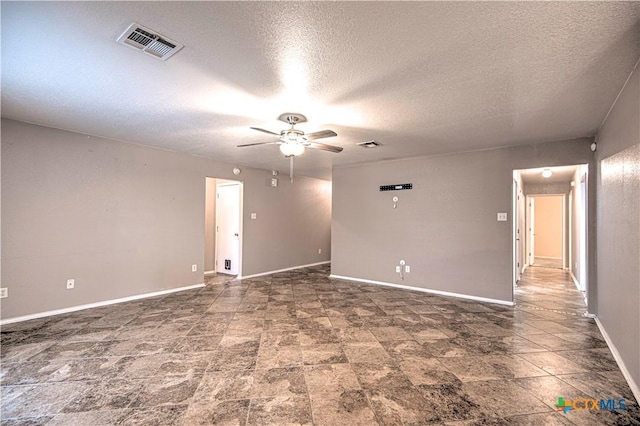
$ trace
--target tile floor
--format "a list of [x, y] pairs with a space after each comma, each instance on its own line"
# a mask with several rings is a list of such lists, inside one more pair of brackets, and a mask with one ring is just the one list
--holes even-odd
[[[2, 425], [205, 425], [210, 424], [419, 425], [426, 424], [557, 425], [626, 424], [640, 425], [640, 410], [593, 320], [583, 317], [584, 302], [564, 271], [537, 267], [527, 269], [516, 295], [518, 303], [515, 308], [391, 288], [329, 279], [329, 265], [239, 281], [212, 280], [206, 288], [4, 326], [2, 330], [1, 401]], [[559, 398], [626, 398], [628, 411], [559, 413], [554, 406]]]
[[550, 268], [563, 269], [563, 267], [562, 263], [563, 263], [562, 259], [551, 258], [547, 258], [535, 257], [533, 266], [536, 267], [543, 267]]

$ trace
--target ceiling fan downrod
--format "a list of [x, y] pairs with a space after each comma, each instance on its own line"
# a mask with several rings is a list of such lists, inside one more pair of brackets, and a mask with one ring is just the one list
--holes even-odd
[[289, 157], [290, 161], [290, 180], [292, 184], [293, 182], [293, 169], [294, 155], [290, 155]]

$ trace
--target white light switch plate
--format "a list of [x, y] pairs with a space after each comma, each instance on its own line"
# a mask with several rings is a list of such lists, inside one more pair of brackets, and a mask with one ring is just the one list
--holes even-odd
[[507, 213], [497, 213], [497, 221], [507, 221]]
[[251, 219], [255, 219], [257, 218], [257, 214], [255, 213], [251, 213]]

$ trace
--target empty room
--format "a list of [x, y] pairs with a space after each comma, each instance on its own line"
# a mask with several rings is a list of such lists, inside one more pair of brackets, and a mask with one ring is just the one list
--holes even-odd
[[0, 421], [4, 425], [640, 425], [640, 2], [228, 2], [198, 1], [47, 2], [1, 1], [0, 248]]

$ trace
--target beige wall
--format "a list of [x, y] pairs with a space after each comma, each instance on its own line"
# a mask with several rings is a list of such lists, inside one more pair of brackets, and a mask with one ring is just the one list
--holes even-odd
[[534, 245], [534, 252], [536, 257], [556, 258], [561, 260], [563, 249], [563, 196], [539, 196], [534, 198], [534, 228], [535, 232]]
[[597, 155], [598, 174], [597, 237], [597, 274], [598, 290], [597, 316], [619, 353], [632, 381], [636, 396], [640, 397], [640, 174], [640, 71], [636, 68], [599, 133]]
[[[592, 138], [581, 139], [465, 153], [383, 162], [374, 164], [334, 168], [333, 179], [332, 255], [332, 273], [336, 275], [456, 293], [506, 301], [512, 301], [513, 262], [512, 201], [513, 170], [592, 162], [594, 157], [589, 148]], [[380, 192], [380, 184], [413, 183], [413, 190]], [[406, 260], [412, 271], [402, 281], [394, 269], [400, 259]], [[509, 212], [508, 222], [497, 222], [497, 212]], [[398, 207], [393, 209], [393, 195], [399, 196]]]
[[[146, 147], [8, 120], [2, 120], [1, 158], [2, 226], [2, 287], [9, 287], [9, 298], [1, 300], [1, 316], [5, 319], [203, 283], [205, 234], [205, 177], [210, 176], [242, 180], [244, 184], [243, 276], [330, 260], [331, 182], [299, 176], [292, 185], [284, 181], [277, 189], [270, 186], [271, 171], [241, 167], [242, 173], [237, 177], [231, 173], [235, 165]], [[75, 290], [65, 290], [67, 278], [75, 278]], [[251, 211], [257, 214], [257, 220], [250, 220]], [[196, 264], [198, 272], [191, 272], [191, 264]]]

